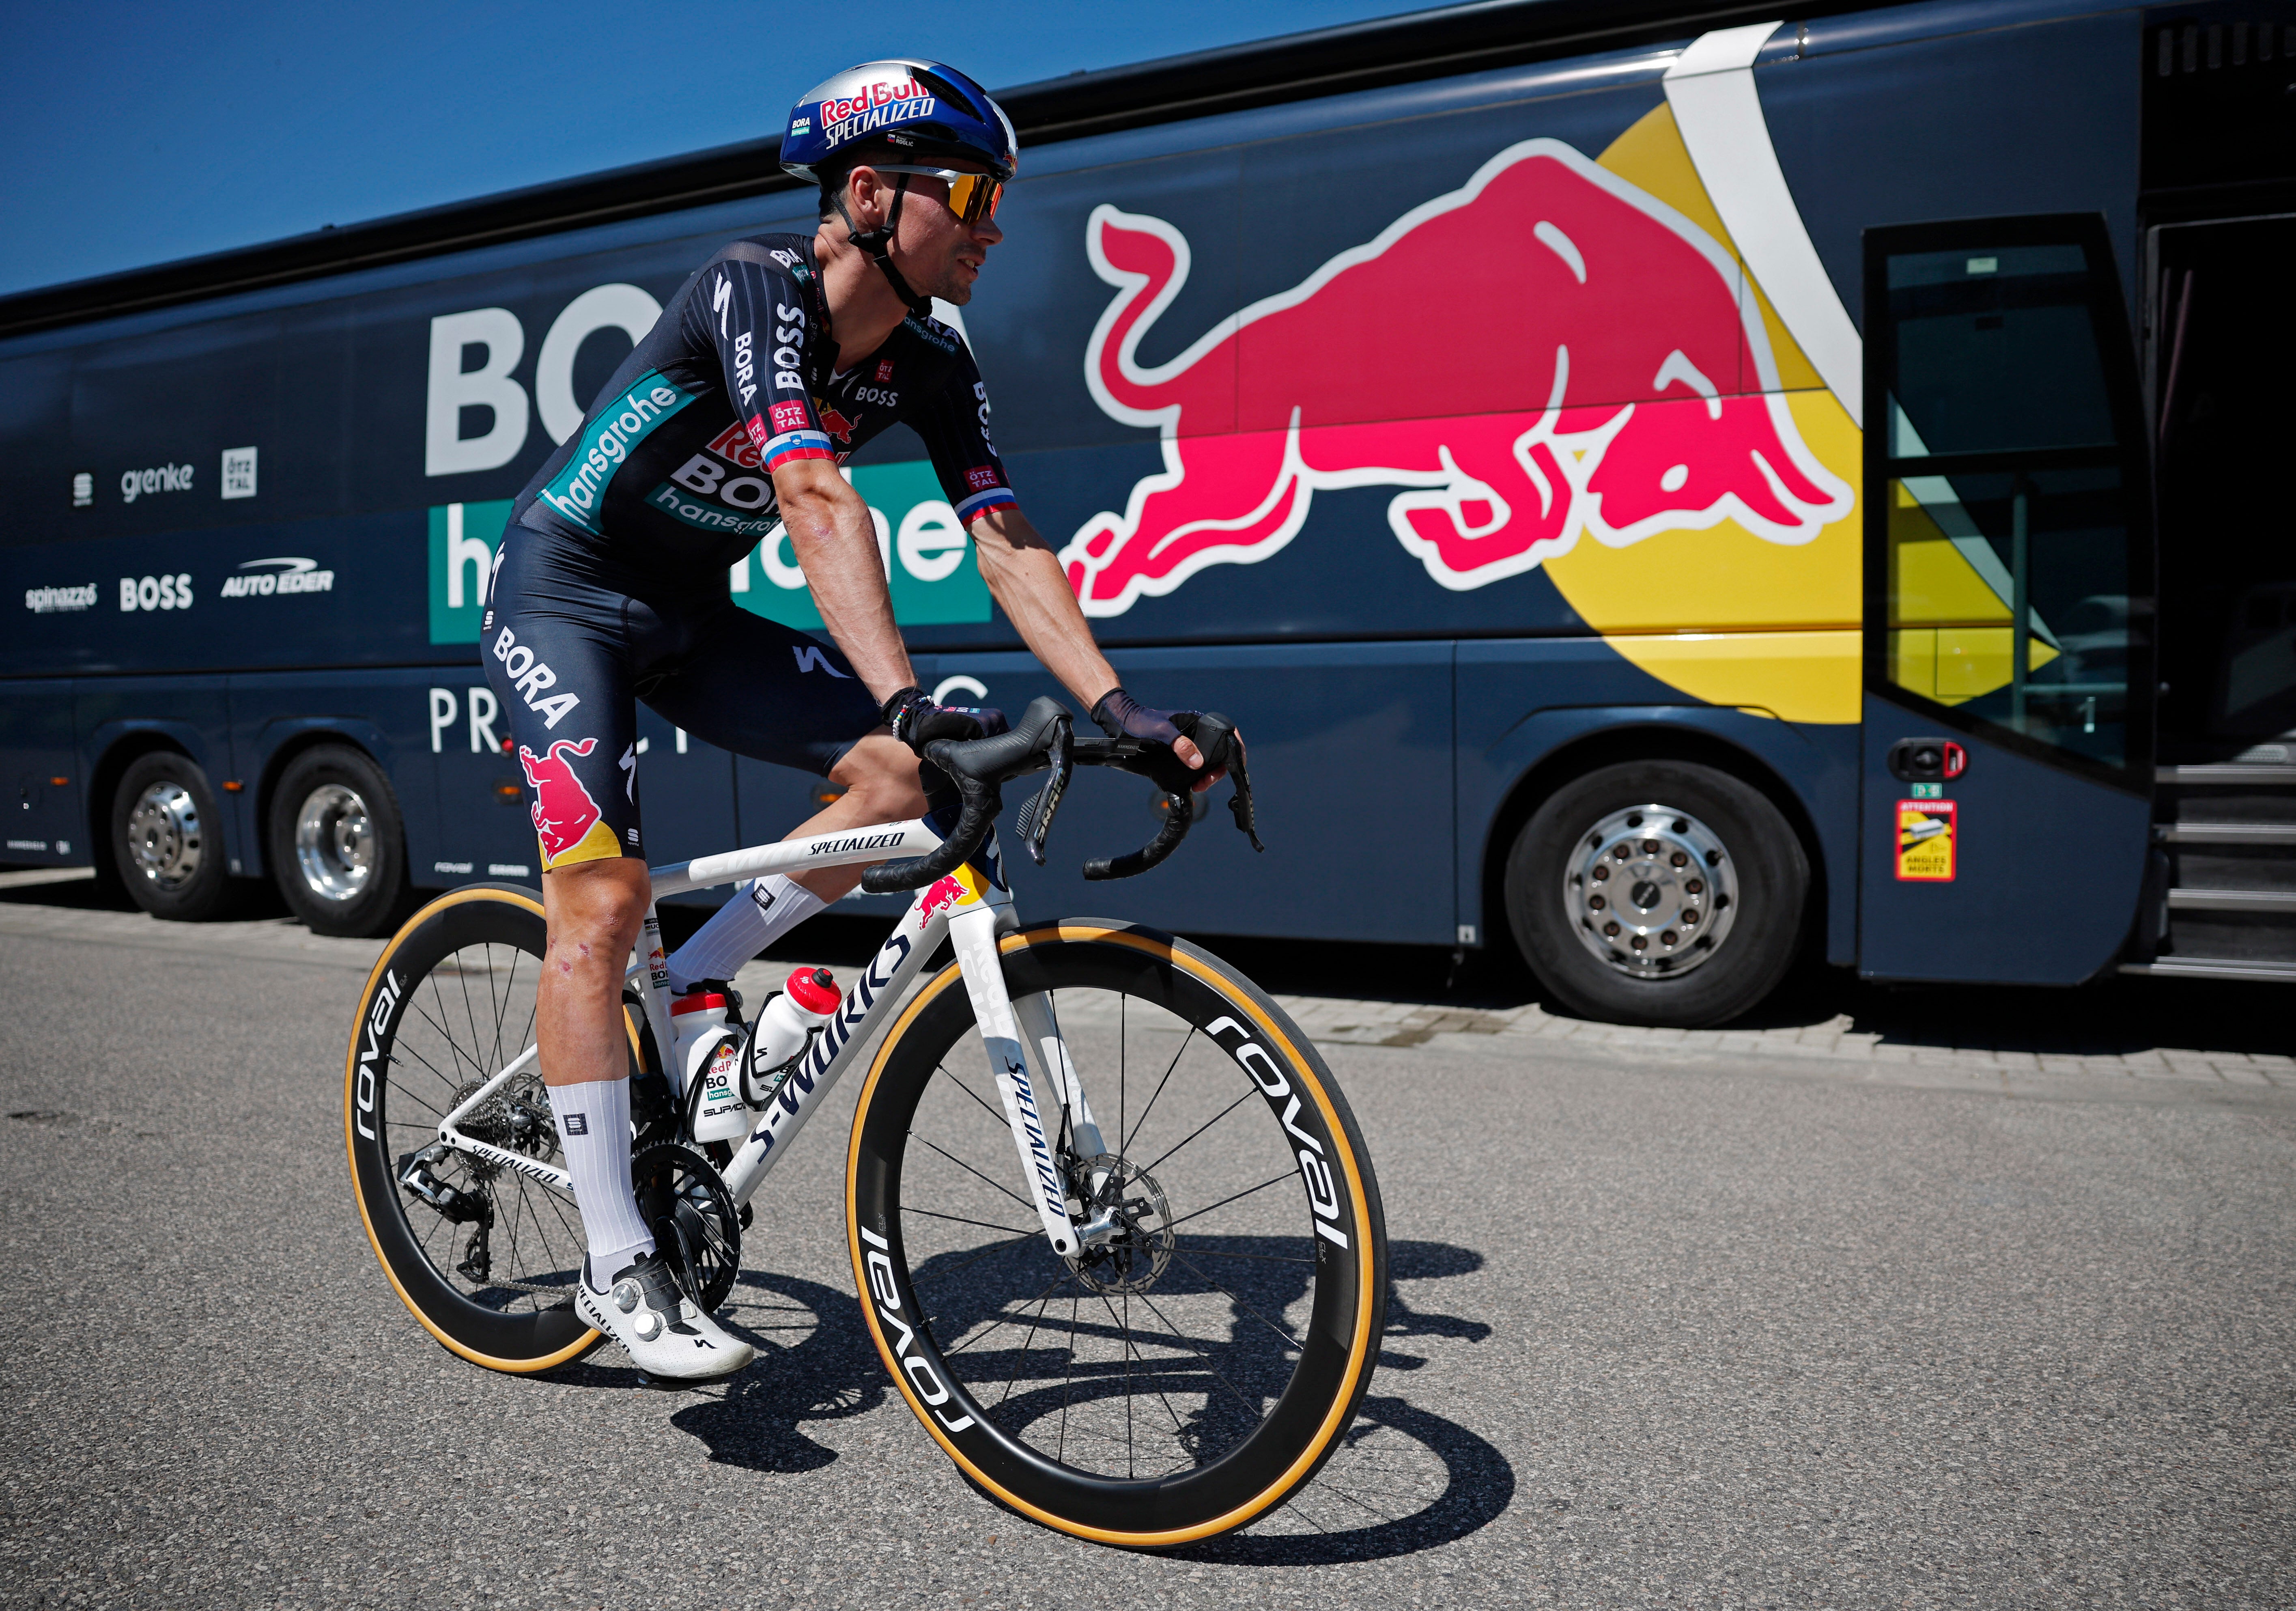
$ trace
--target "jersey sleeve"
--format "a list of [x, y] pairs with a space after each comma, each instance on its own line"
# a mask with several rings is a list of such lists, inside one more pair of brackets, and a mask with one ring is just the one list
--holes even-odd
[[767, 472], [799, 459], [834, 459], [831, 441], [816, 415], [806, 378], [805, 354], [812, 333], [807, 299], [793, 277], [774, 262], [728, 257], [705, 268], [703, 284], [687, 303], [692, 315], [707, 322], [706, 338], [717, 349], [734, 415], [757, 449]]
[[988, 431], [990, 410], [985, 388], [970, 349], [961, 343], [942, 390], [906, 420], [925, 444], [943, 489], [963, 526], [994, 508], [1018, 505]]

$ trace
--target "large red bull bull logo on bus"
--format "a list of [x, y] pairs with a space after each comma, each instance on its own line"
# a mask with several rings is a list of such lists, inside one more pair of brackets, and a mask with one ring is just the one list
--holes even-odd
[[521, 744], [517, 753], [531, 797], [530, 812], [545, 869], [556, 864], [619, 855], [619, 848], [595, 801], [573, 768], [569, 758], [587, 757], [597, 746], [594, 736], [578, 741], [555, 740], [540, 757]]
[[1298, 286], [1234, 313], [1167, 363], [1142, 366], [1139, 343], [1186, 282], [1190, 247], [1168, 223], [1102, 205], [1090, 217], [1086, 245], [1095, 272], [1119, 290], [1089, 341], [1085, 374], [1097, 403], [1114, 419], [1160, 430], [1165, 469], [1135, 485], [1126, 509], [1087, 521], [1061, 555], [1086, 614], [1120, 615], [1142, 595], [1167, 595], [1208, 564], [1257, 563], [1298, 536], [1317, 490], [1394, 486], [1387, 516], [1395, 537], [1444, 588], [1473, 589], [1567, 553], [1584, 535], [1617, 548], [1667, 530], [1710, 529], [1727, 520], [1776, 545], [1806, 544], [1852, 508], [1853, 491], [1808, 448], [1790, 411], [1754, 294], [1731, 253], [1683, 214], [1559, 142], [1541, 138], [1502, 150], [1462, 188], [1411, 210], [1368, 243], [1335, 256]]

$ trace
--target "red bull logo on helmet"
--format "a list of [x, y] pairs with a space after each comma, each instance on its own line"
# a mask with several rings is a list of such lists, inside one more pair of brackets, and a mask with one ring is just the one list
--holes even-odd
[[598, 744], [593, 736], [578, 741], [553, 740], [540, 757], [522, 744], [517, 752], [531, 797], [530, 811], [545, 870], [554, 866], [620, 855], [620, 848], [594, 800], [568, 759], [590, 756]]
[[[1411, 210], [1368, 243], [1337, 255], [1296, 287], [1233, 314], [1168, 363], [1143, 366], [1139, 343], [1186, 282], [1189, 242], [1167, 222], [1102, 205], [1090, 216], [1086, 246], [1096, 274], [1117, 289], [1086, 348], [1086, 380], [1104, 413], [1161, 434], [1164, 470], [1136, 483], [1125, 509], [1087, 521], [1061, 555], [1087, 615], [1121, 615], [1142, 596], [1165, 596], [1209, 564], [1257, 563], [1299, 536], [1317, 490], [1395, 487], [1387, 514], [1393, 535], [1441, 587], [1472, 590], [1564, 555], [1586, 537], [1615, 549], [1661, 533], [1734, 524], [1775, 545], [1805, 545], [1852, 509], [1854, 491], [1806, 446], [1782, 389], [1769, 336], [1742, 270], [1726, 249], [1686, 216], [1562, 143], [1540, 138], [1500, 151], [1461, 188]], [[1451, 341], [1424, 340], [1419, 310], [1434, 298], [1462, 310]]]

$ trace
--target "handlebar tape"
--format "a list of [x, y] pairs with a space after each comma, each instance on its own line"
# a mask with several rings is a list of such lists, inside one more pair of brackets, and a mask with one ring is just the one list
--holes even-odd
[[862, 888], [871, 893], [890, 893], [921, 888], [951, 873], [980, 852], [1002, 807], [1000, 783], [1048, 765], [1046, 752], [1068, 712], [1056, 702], [1042, 696], [1030, 703], [1019, 723], [1004, 734], [970, 741], [934, 740], [926, 745], [925, 759], [939, 768], [956, 786], [962, 800], [959, 824], [939, 846], [922, 857], [896, 859], [870, 867], [863, 873]]

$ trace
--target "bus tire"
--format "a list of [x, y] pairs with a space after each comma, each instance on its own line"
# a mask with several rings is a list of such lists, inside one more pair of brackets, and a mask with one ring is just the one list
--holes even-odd
[[1610, 1023], [1700, 1028], [1726, 1022], [1750, 1011], [1777, 987], [1799, 951], [1810, 872], [1801, 842], [1775, 805], [1752, 785], [1714, 769], [1685, 761], [1649, 760], [1603, 767], [1562, 785], [1542, 803], [1515, 839], [1504, 870], [1505, 905], [1519, 949], [1552, 999], [1578, 1014]]
[[111, 813], [111, 845], [114, 863], [131, 899], [144, 911], [162, 920], [197, 922], [216, 916], [225, 903], [230, 887], [221, 814], [203, 769], [187, 757], [173, 751], [154, 751], [130, 761], [115, 791]]
[[391, 931], [410, 892], [403, 827], [394, 793], [381, 769], [365, 753], [346, 744], [321, 744], [292, 758], [273, 791], [267, 831], [267, 850], [275, 880], [291, 911], [316, 934], [365, 938]]

